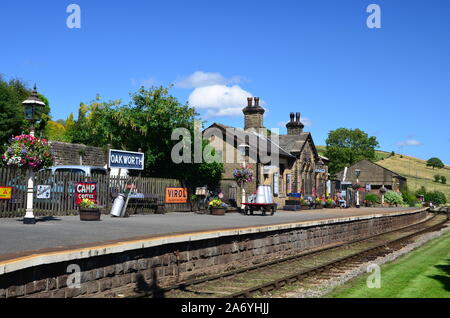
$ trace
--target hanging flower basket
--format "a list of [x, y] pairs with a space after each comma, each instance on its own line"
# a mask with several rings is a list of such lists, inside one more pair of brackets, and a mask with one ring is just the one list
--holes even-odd
[[30, 135], [22, 135], [11, 138], [9, 141], [6, 152], [2, 156], [3, 162], [8, 166], [23, 169], [31, 169], [35, 171], [52, 166], [53, 164], [53, 158], [50, 147], [46, 139], [39, 139]]
[[252, 182], [253, 180], [253, 171], [250, 167], [248, 168], [241, 167], [240, 169], [236, 169], [233, 171], [233, 175], [234, 179], [239, 186], [241, 187], [246, 184], [244, 183]]

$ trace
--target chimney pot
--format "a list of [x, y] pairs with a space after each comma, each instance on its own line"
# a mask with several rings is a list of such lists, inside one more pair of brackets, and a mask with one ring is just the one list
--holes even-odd
[[259, 102], [260, 98], [259, 97], [255, 97], [254, 99], [255, 103], [255, 107], [259, 107]]
[[247, 98], [248, 103], [248, 107], [251, 107], [252, 105], [252, 101], [254, 100], [250, 97]]
[[299, 123], [300, 121], [300, 114], [298, 111], [296, 114], [296, 122]]
[[291, 112], [290, 115], [290, 122], [293, 123], [294, 121], [294, 115], [295, 117], [294, 113]]

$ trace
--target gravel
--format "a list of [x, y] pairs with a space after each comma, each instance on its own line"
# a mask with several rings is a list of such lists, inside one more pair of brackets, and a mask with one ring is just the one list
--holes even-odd
[[381, 265], [392, 261], [405, 254], [406, 254], [419, 247], [431, 240], [441, 236], [446, 232], [450, 231], [450, 227], [446, 227], [438, 231], [424, 234], [416, 238], [414, 242], [402, 248], [383, 257], [380, 257], [375, 260], [362, 264], [359, 266], [344, 272], [340, 276], [325, 280], [322, 280], [320, 284], [310, 288], [300, 288], [295, 291], [286, 293], [280, 297], [287, 298], [317, 298], [322, 297], [331, 292], [337, 287], [360, 275], [367, 273], [367, 269], [369, 265], [374, 264]]

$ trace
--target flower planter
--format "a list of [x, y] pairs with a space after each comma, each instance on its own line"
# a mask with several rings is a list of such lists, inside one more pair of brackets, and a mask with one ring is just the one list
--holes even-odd
[[225, 215], [227, 208], [211, 208], [211, 215]]
[[316, 209], [323, 209], [323, 205], [321, 204], [315, 204], [314, 207]]
[[79, 211], [80, 220], [83, 221], [100, 221], [100, 215], [101, 217], [100, 209], [98, 208], [80, 208]]
[[337, 206], [335, 205], [326, 205], [326, 208], [329, 209], [333, 209]]
[[310, 210], [311, 208], [311, 206], [309, 205], [301, 205], [301, 209], [304, 210]]

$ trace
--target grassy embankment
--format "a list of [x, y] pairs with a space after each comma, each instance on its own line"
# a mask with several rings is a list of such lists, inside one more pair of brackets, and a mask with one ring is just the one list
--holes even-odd
[[367, 279], [370, 274], [365, 274], [337, 288], [325, 297], [342, 298], [450, 298], [450, 250], [448, 247], [450, 244], [450, 232], [448, 231], [444, 235], [427, 243], [421, 247], [401, 257], [394, 261], [381, 266], [381, 288], [367, 288]]

